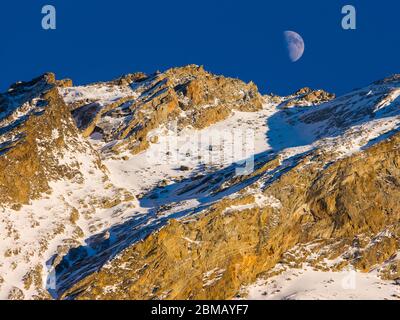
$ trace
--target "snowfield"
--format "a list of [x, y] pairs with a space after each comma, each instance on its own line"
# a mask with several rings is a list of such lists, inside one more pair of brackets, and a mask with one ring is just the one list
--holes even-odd
[[267, 280], [260, 280], [254, 284], [243, 289], [243, 293], [247, 293], [246, 299], [253, 300], [396, 300], [400, 299], [400, 286], [393, 281], [386, 281], [382, 280], [373, 273], [360, 273], [353, 270], [338, 272], [328, 272], [316, 271], [309, 267], [302, 269], [291, 269], [282, 273]]

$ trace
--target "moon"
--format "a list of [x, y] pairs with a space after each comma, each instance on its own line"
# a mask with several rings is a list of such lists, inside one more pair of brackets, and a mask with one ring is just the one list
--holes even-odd
[[303, 55], [305, 48], [305, 46], [303, 38], [297, 33], [293, 31], [285, 31], [284, 34], [285, 41], [287, 46], [289, 58], [292, 62], [295, 62], [299, 60]]

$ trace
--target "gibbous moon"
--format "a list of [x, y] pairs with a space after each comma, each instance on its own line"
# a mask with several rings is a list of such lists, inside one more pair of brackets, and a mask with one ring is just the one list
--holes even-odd
[[302, 56], [304, 52], [305, 46], [304, 41], [301, 36], [297, 33], [293, 31], [285, 31], [284, 34], [285, 41], [287, 46], [289, 57], [292, 62], [295, 62], [299, 60]]

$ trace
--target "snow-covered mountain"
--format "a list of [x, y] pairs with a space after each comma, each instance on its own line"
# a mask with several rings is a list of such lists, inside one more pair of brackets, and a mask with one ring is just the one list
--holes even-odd
[[[400, 76], [393, 76], [338, 98], [322, 90], [302, 89], [287, 97], [271, 95], [261, 96], [254, 84], [211, 74], [200, 67], [193, 65], [148, 75], [141, 73], [130, 74], [115, 80], [74, 87], [71, 80], [57, 81], [51, 73], [28, 82], [15, 84], [0, 97], [0, 251], [4, 258], [0, 263], [0, 298], [20, 299], [45, 298], [147, 299], [280, 298], [400, 298], [400, 291], [396, 279], [400, 278], [399, 247], [400, 235], [398, 198], [400, 191], [399, 135], [400, 113]], [[341, 281], [353, 273], [364, 279], [348, 292]], [[330, 294], [324, 285], [331, 277], [336, 289]], [[297, 277], [303, 273], [294, 283], [285, 279]]]

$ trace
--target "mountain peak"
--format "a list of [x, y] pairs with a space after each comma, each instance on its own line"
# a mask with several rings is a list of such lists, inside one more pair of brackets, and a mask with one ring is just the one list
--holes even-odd
[[73, 298], [208, 299], [217, 298], [226, 299], [241, 295], [247, 284], [255, 282], [261, 274], [268, 278], [294, 268], [314, 268], [322, 272], [335, 272], [350, 268], [360, 272], [374, 270], [386, 287], [393, 287], [386, 279], [399, 278], [398, 254], [400, 241], [399, 216], [399, 180], [400, 77], [395, 75], [337, 98], [330, 93], [305, 87], [286, 97], [261, 96], [255, 84], [211, 73], [196, 65], [189, 65], [151, 74], [131, 73], [110, 81], [75, 87], [70, 79], [56, 80], [54, 74], [47, 73], [31, 81], [15, 83], [0, 97], [0, 222], [3, 238], [0, 243], [0, 298]]
[[215, 75], [206, 71], [201, 66], [189, 65], [184, 67], [173, 68], [166, 71], [148, 76], [142, 73], [136, 73], [124, 76], [115, 81], [76, 87], [60, 88], [60, 92], [72, 111], [75, 120], [85, 136], [95, 134], [102, 137], [103, 142], [109, 146], [110, 151], [116, 152], [121, 148], [129, 150], [134, 154], [147, 149], [150, 143], [147, 138], [148, 132], [176, 120], [180, 128], [188, 127], [203, 128], [227, 118], [233, 110], [250, 111], [260, 110], [262, 105], [262, 98], [256, 86], [252, 83], [246, 84], [239, 80]]
[[284, 98], [284, 107], [303, 106], [308, 106], [319, 105], [326, 102], [333, 100], [336, 96], [333, 94], [323, 90], [314, 90], [308, 87], [305, 87], [300, 89], [291, 95]]
[[394, 74], [390, 76], [378, 81], [374, 82], [374, 84], [379, 85], [387, 84], [392, 83], [396, 83], [400, 82], [400, 74]]

